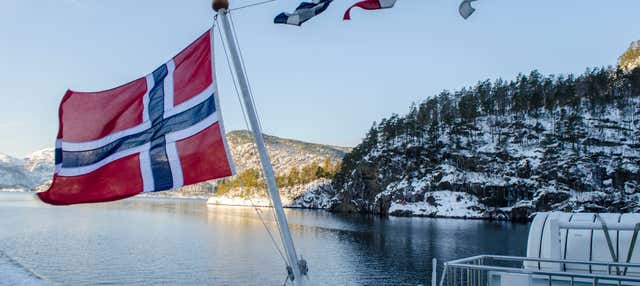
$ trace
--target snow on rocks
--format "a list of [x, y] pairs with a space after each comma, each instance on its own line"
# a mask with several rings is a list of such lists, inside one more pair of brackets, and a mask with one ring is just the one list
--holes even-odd
[[42, 184], [51, 178], [53, 174], [54, 154], [54, 150], [49, 148], [34, 152], [21, 159], [15, 158], [5, 154], [0, 153], [0, 191], [27, 191]]
[[389, 214], [397, 216], [415, 216], [438, 217], [461, 218], [483, 218], [483, 210], [487, 208], [480, 203], [476, 197], [467, 193], [462, 192], [444, 191], [439, 191], [426, 193], [424, 201], [409, 203], [402, 201], [393, 202], [389, 210]]
[[[464, 209], [448, 212], [427, 204], [423, 197], [427, 193], [466, 193], [477, 198], [479, 216], [490, 219], [525, 220], [538, 211], [576, 211], [639, 212], [640, 206], [636, 194], [640, 193], [640, 119], [640, 96], [630, 96], [623, 106], [613, 104], [603, 105], [595, 113], [588, 104], [577, 108], [570, 106], [559, 106], [553, 109], [540, 108], [534, 112], [479, 116], [472, 121], [465, 121], [455, 117], [450, 125], [440, 122], [435, 133], [426, 128], [412, 131], [408, 137], [404, 130], [411, 127], [412, 117], [393, 117], [376, 127], [362, 144], [355, 148], [363, 154], [342, 165], [347, 167], [337, 187], [337, 206], [331, 208], [339, 211], [399, 215], [444, 216], [448, 213], [455, 216], [466, 212], [465, 205], [456, 205]], [[568, 124], [570, 116], [577, 116], [576, 123]]]
[[295, 189], [290, 192], [293, 196], [291, 202], [284, 206], [295, 208], [326, 209], [329, 208], [334, 194], [335, 194], [331, 181], [327, 179], [319, 179], [308, 184], [292, 187]]
[[[333, 188], [329, 179], [319, 179], [307, 184], [284, 188], [280, 189], [282, 202], [285, 207], [296, 208], [325, 209], [329, 207], [331, 198], [333, 197]], [[255, 190], [243, 190], [239, 189], [221, 196], [214, 196], [208, 199], [207, 203], [217, 205], [242, 206], [249, 206], [266, 207], [271, 206], [271, 201], [267, 196], [266, 190], [257, 191]]]
[[272, 205], [269, 199], [265, 197], [245, 197], [223, 196], [215, 196], [207, 199], [207, 204], [217, 205], [236, 206], [246, 206], [267, 207]]

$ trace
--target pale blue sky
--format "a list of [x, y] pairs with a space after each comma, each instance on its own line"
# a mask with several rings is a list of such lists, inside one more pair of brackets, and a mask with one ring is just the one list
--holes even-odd
[[[298, 27], [272, 24], [273, 17], [281, 11], [292, 11], [300, 2], [296, 0], [280, 0], [273, 3], [233, 13], [265, 131], [274, 135], [327, 144], [352, 146], [358, 143], [372, 123], [392, 113], [405, 113], [411, 103], [431, 96], [443, 89], [454, 89], [473, 84], [479, 79], [502, 77], [509, 79], [519, 72], [537, 69], [544, 73], [583, 72], [586, 67], [612, 65], [632, 40], [640, 39], [638, 16], [640, 0], [538, 0], [534, 1], [480, 0], [473, 5], [479, 10], [466, 22], [457, 13], [458, 0], [399, 0], [394, 9], [367, 12], [354, 9], [351, 22], [342, 22], [341, 17], [345, 9], [356, 0], [336, 0], [325, 13]], [[89, 91], [108, 89], [145, 75], [172, 56], [211, 26], [213, 16], [209, 0], [171, 1], [147, 0], [0, 0], [0, 135], [0, 152], [21, 156], [34, 150], [52, 146], [57, 129], [57, 106], [66, 89]], [[244, 127], [221, 49], [217, 46], [217, 71], [227, 131]], [[253, 2], [246, 0], [231, 0], [232, 8]]]

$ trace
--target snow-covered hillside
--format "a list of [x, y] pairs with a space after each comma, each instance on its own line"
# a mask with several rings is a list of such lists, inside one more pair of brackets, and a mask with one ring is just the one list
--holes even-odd
[[53, 149], [43, 149], [30, 154], [21, 159], [15, 158], [5, 154], [0, 153], [0, 190], [29, 190], [45, 182], [50, 179], [53, 173], [53, 161], [54, 153]]
[[41, 184], [46, 181], [51, 179], [54, 169], [54, 161], [55, 153], [52, 148], [46, 148], [29, 154], [23, 159], [24, 163], [24, 167], [26, 171], [36, 178], [36, 183]]
[[[277, 174], [283, 174], [290, 171], [291, 168], [298, 168], [306, 165], [312, 162], [321, 162], [327, 158], [333, 161], [340, 161], [342, 158], [350, 149], [348, 148], [317, 144], [267, 135], [265, 135], [265, 140], [272, 164]], [[257, 169], [261, 168], [259, 158], [250, 132], [246, 131], [233, 131], [226, 134], [236, 168], [239, 174], [243, 170], [252, 168]]]
[[[25, 190], [43, 191], [47, 189], [53, 172], [54, 149], [45, 149], [31, 153], [21, 160], [0, 153], [0, 189], [9, 190]], [[265, 135], [266, 144], [275, 170], [277, 174], [285, 174], [293, 168], [302, 168], [312, 163], [320, 163], [327, 159], [336, 162], [340, 161], [349, 148], [317, 144]], [[324, 191], [332, 190], [329, 180], [323, 179], [308, 183], [283, 188], [282, 193], [285, 200], [293, 207], [304, 207], [323, 208], [328, 205], [329, 193]], [[238, 173], [248, 169], [260, 169], [261, 167], [250, 132], [245, 131], [231, 131], [227, 136], [234, 162]], [[160, 197], [178, 197], [207, 198], [215, 195], [216, 187], [216, 181], [187, 186], [175, 191], [161, 192], [144, 195]], [[224, 197], [228, 202], [242, 200], [240, 196], [241, 190], [235, 190]], [[257, 195], [256, 200], [266, 200], [266, 192], [262, 190], [254, 190]]]
[[[281, 188], [280, 191], [284, 207], [298, 208], [325, 209], [329, 207], [331, 198], [335, 195], [330, 179], [319, 179], [318, 180], [305, 184], [289, 187]], [[254, 206], [263, 207], [272, 205], [264, 190], [248, 190], [240, 188], [221, 196], [213, 196], [207, 201], [210, 204], [244, 206]]]
[[[282, 175], [294, 168], [300, 169], [312, 163], [320, 163], [327, 159], [338, 163], [350, 148], [310, 143], [291, 139], [282, 138], [265, 134], [265, 141], [276, 175]], [[242, 205], [252, 205], [247, 199], [247, 193], [250, 192], [252, 198], [257, 205], [265, 205], [268, 201], [266, 190], [251, 189], [251, 190], [235, 189], [220, 197], [215, 197], [217, 182], [213, 181], [185, 187], [175, 191], [153, 193], [149, 196], [194, 197], [212, 197], [219, 204]], [[251, 133], [247, 131], [232, 131], [227, 134], [227, 138], [237, 173], [241, 174], [244, 170], [253, 169], [260, 170], [261, 166]], [[330, 181], [308, 183], [280, 189], [285, 204], [294, 203], [299, 193], [312, 192], [318, 192], [317, 185], [330, 185]], [[321, 200], [328, 195], [323, 194], [317, 198]]]
[[345, 157], [342, 170], [334, 178], [337, 194], [331, 207], [334, 211], [375, 213], [397, 215], [441, 216], [525, 220], [535, 211], [640, 212], [640, 67], [626, 73], [611, 69], [593, 69], [580, 76], [543, 77], [537, 72], [520, 76], [511, 82], [500, 80], [479, 82], [476, 86], [452, 93], [447, 91], [412, 108], [406, 116], [393, 116], [374, 126], [361, 144]]

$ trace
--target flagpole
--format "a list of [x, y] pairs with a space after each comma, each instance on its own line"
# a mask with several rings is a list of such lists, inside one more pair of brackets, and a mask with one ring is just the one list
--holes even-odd
[[283, 208], [274, 173], [265, 145], [261, 127], [258, 120], [255, 107], [249, 89], [248, 80], [241, 63], [240, 57], [234, 34], [229, 21], [228, 0], [213, 0], [212, 6], [220, 19], [220, 27], [224, 32], [226, 43], [228, 47], [232, 65], [235, 71], [242, 98], [257, 147], [262, 166], [278, 224], [279, 230], [287, 258], [293, 277], [293, 282], [297, 285], [303, 285], [302, 273], [300, 267], [299, 262]]

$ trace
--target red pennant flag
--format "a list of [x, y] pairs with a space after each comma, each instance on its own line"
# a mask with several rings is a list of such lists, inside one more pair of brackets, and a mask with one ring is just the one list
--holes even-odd
[[371, 10], [384, 9], [393, 7], [396, 1], [397, 0], [363, 0], [365, 1], [358, 2], [353, 5], [349, 8], [347, 10], [344, 15], [343, 20], [349, 20], [351, 19], [350, 12], [352, 8], [357, 7], [367, 10]]
[[100, 92], [78, 92], [69, 90], [65, 95], [59, 108], [60, 123], [55, 152], [55, 171], [52, 185], [46, 192], [37, 193], [40, 199], [49, 204], [62, 205], [111, 201], [130, 197], [143, 192], [153, 192], [178, 188], [182, 186], [232, 175], [233, 167], [225, 137], [213, 69], [211, 35], [207, 32], [172, 59], [148, 75], [116, 88]]

